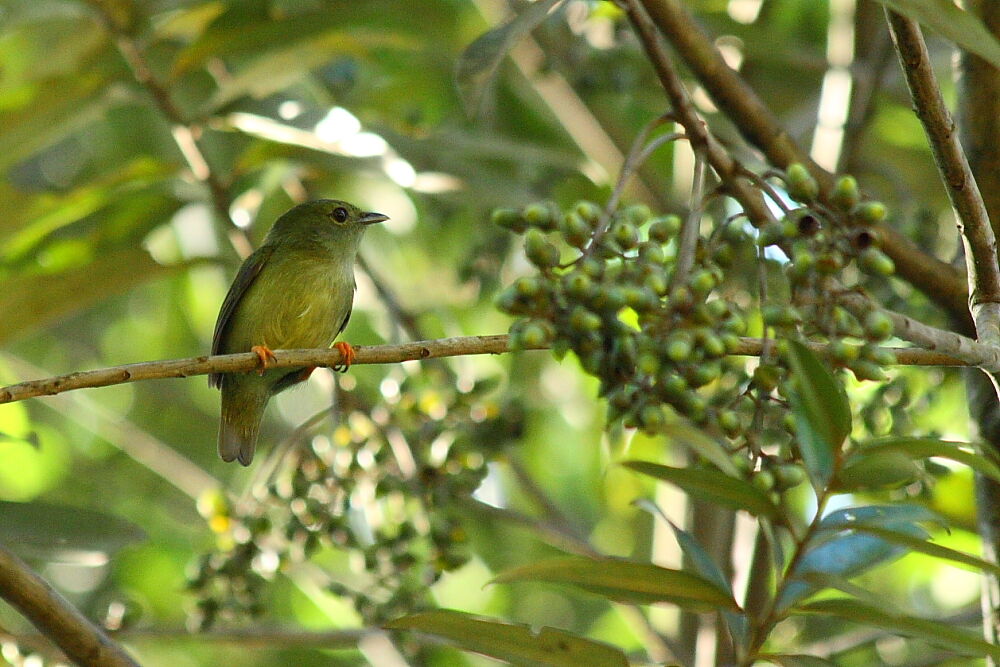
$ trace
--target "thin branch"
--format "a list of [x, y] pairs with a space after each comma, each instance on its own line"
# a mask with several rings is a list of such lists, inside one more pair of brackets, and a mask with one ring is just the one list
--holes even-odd
[[680, 230], [675, 266], [671, 279], [672, 288], [686, 283], [695, 262], [702, 218], [705, 179], [706, 175], [706, 161], [703, 151], [695, 151], [694, 175], [690, 197], [689, 211]]
[[[145, 380], [188, 377], [213, 373], [248, 372], [260, 369], [260, 359], [254, 352], [135, 363], [23, 382], [0, 388], [0, 404], [85, 388], [109, 386]], [[894, 354], [898, 365], [937, 366], [976, 366], [989, 370], [1000, 370], [1000, 348], [984, 345], [954, 333], [929, 327], [892, 311], [885, 311], [895, 322], [897, 335], [928, 348], [886, 348]], [[378, 346], [356, 346], [354, 364], [383, 364], [480, 354], [502, 354], [510, 351], [508, 334], [456, 337]], [[268, 368], [334, 367], [342, 362], [338, 349], [275, 350], [275, 360], [269, 363]], [[742, 338], [739, 345], [730, 353], [734, 356], [760, 356], [767, 341], [754, 338]], [[845, 294], [839, 298], [847, 306], [863, 304], [868, 311], [873, 306], [867, 298], [857, 294]], [[828, 346], [813, 342], [809, 347], [822, 355]], [[546, 344], [527, 349], [537, 350], [548, 349]]]
[[[737, 73], [727, 65], [715, 45], [680, 0], [628, 0], [630, 8], [640, 1], [658, 29], [674, 47], [723, 113], [733, 122], [748, 141], [762, 151], [773, 165], [784, 168], [795, 161], [806, 165], [819, 184], [823, 195], [831, 191], [834, 180], [832, 175], [817, 166], [785, 131], [765, 104]], [[898, 274], [951, 312], [961, 317], [968, 317], [967, 291], [964, 278], [957, 269], [925, 253], [894, 228], [887, 226], [880, 230], [883, 250], [894, 260]], [[720, 171], [710, 150], [709, 159], [715, 170]], [[657, 60], [651, 57], [659, 72]]]
[[952, 117], [945, 105], [931, 65], [929, 54], [918, 22], [886, 8], [886, 12], [892, 36], [917, 114], [927, 135], [939, 172], [957, 216], [956, 222], [964, 244], [970, 297], [969, 306], [975, 324], [978, 341], [994, 345], [1000, 342], [1000, 267], [997, 260], [997, 243], [985, 205], [963, 149]]
[[746, 170], [729, 153], [709, 131], [699, 116], [670, 58], [658, 37], [655, 26], [644, 10], [639, 0], [624, 0], [625, 10], [664, 88], [677, 121], [684, 129], [696, 154], [703, 149], [709, 162], [729, 193], [741, 204], [753, 224], [758, 227], [774, 219], [759, 192], [743, 179]]
[[0, 596], [17, 609], [42, 632], [59, 646], [62, 651], [76, 663], [90, 667], [139, 667], [137, 663], [129, 656], [98, 627], [91, 622], [15, 555], [0, 545]]

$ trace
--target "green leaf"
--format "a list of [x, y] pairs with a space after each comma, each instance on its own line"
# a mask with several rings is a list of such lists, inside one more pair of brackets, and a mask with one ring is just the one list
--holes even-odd
[[538, 0], [529, 5], [524, 11], [506, 23], [485, 33], [472, 42], [461, 55], [456, 66], [455, 79], [466, 110], [471, 117], [479, 112], [486, 90], [492, 82], [503, 58], [514, 44], [543, 21], [564, 0]]
[[794, 389], [788, 392], [797, 428], [798, 443], [804, 462], [816, 488], [822, 488], [832, 477], [837, 456], [851, 429], [851, 418], [850, 407], [844, 390], [811, 350], [799, 341], [791, 340], [789, 344], [788, 359], [794, 381]]
[[931, 644], [972, 656], [989, 656], [995, 660], [1000, 658], [1000, 647], [985, 641], [975, 633], [954, 627], [939, 620], [928, 620], [886, 611], [847, 598], [836, 598], [810, 602], [795, 609], [798, 614], [817, 614], [837, 617], [863, 624], [882, 628], [904, 636], [919, 638]]
[[416, 614], [391, 621], [383, 627], [395, 630], [412, 630], [448, 639], [461, 649], [517, 664], [541, 665], [555, 667], [575, 667], [579, 665], [607, 665], [611, 667], [626, 667], [629, 663], [621, 650], [609, 645], [586, 639], [565, 631], [546, 627], [535, 633], [528, 625], [504, 623], [453, 610], [436, 610]]
[[836, 667], [836, 663], [824, 658], [801, 654], [775, 654], [765, 653], [754, 656], [759, 660], [763, 660], [768, 661], [781, 667]]
[[856, 530], [877, 536], [911, 550], [926, 554], [935, 557], [963, 564], [984, 572], [988, 572], [1000, 578], [1000, 566], [973, 555], [946, 547], [909, 534], [874, 526], [870, 526], [861, 524]]
[[927, 539], [928, 533], [913, 521], [935, 517], [931, 512], [917, 506], [869, 506], [839, 510], [823, 518], [805, 554], [787, 576], [790, 580], [783, 589], [776, 606], [778, 610], [786, 610], [799, 601], [825, 587], [810, 575], [816, 574], [847, 578], [859, 575], [875, 566], [905, 555], [907, 548], [877, 536], [857, 533], [855, 529], [861, 524], [887, 526], [901, 534], [907, 534], [920, 539]]
[[775, 517], [779, 511], [765, 493], [747, 481], [728, 476], [716, 470], [705, 468], [678, 468], [642, 461], [626, 461], [621, 465], [635, 471], [675, 485], [691, 495], [734, 509], [743, 510], [757, 516]]
[[885, 6], [918, 22], [932, 29], [965, 50], [975, 54], [986, 60], [996, 67], [1000, 67], [1000, 43], [983, 24], [979, 19], [955, 5], [951, 0], [878, 0]]
[[538, 562], [505, 571], [493, 579], [493, 583], [536, 581], [572, 585], [613, 600], [643, 604], [669, 602], [687, 609], [702, 611], [717, 610], [741, 611], [731, 595], [706, 579], [689, 572], [664, 568], [652, 564], [605, 558], [601, 559], [561, 558]]
[[0, 501], [0, 541], [22, 556], [86, 564], [103, 564], [109, 555], [130, 544], [144, 540], [146, 536], [142, 529], [134, 524], [114, 516], [92, 510], [33, 501], [24, 503]]
[[959, 443], [931, 438], [894, 437], [875, 440], [852, 452], [845, 462], [845, 466], [857, 465], [860, 459], [874, 454], [891, 453], [905, 456], [915, 460], [936, 457], [949, 459], [967, 466], [979, 473], [1000, 482], [1000, 466], [988, 456], [963, 448], [963, 443]]
[[913, 481], [921, 476], [922, 471], [911, 458], [901, 452], [893, 451], [865, 451], [854, 452], [837, 473], [831, 484], [832, 489], [839, 491], [852, 491], [864, 489], [885, 489], [898, 488]]
[[732, 461], [729, 453], [720, 442], [708, 434], [688, 424], [682, 423], [672, 423], [662, 427], [661, 432], [669, 439], [681, 444], [713, 464], [723, 472], [732, 477], [740, 478], [740, 473]]
[[[4, 279], [6, 289], [0, 290], [0, 312], [5, 313], [4, 327], [0, 327], [0, 344], [36, 327], [51, 323], [58, 319], [88, 307], [113, 295], [123, 292], [132, 287], [182, 269], [182, 266], [163, 266], [154, 261], [145, 249], [133, 246], [119, 249], [103, 251], [91, 262], [42, 277], [36, 274], [21, 274]], [[37, 286], [43, 278], [45, 286], [45, 299], [38, 298]]]

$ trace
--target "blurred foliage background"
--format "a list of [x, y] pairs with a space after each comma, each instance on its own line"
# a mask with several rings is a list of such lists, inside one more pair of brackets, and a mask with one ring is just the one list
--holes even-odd
[[[240, 260], [281, 212], [308, 197], [341, 197], [392, 218], [366, 236], [354, 315], [344, 339], [366, 345], [421, 338], [505, 332], [511, 321], [492, 306], [496, 291], [528, 268], [514, 236], [490, 223], [491, 209], [549, 199], [566, 208], [580, 199], [606, 201], [629, 146], [644, 125], [668, 110], [658, 82], [619, 10], [607, 2], [569, 0], [499, 62], [494, 85], [481, 88], [455, 70], [469, 44], [521, 7], [498, 0], [341, 0], [3, 0], [0, 11], [0, 384], [129, 362], [200, 355], [208, 351], [215, 315]], [[0, 406], [0, 540], [19, 551], [89, 616], [103, 621], [148, 665], [388, 664], [403, 653], [415, 664], [485, 664], [489, 661], [436, 644], [355, 632], [407, 612], [439, 606], [578, 633], [644, 656], [647, 629], [676, 633], [677, 609], [655, 607], [639, 622], [634, 609], [568, 590], [516, 584], [484, 586], [500, 570], [564, 552], [596, 552], [677, 567], [681, 557], [668, 528], [632, 503], [645, 496], [682, 522], [686, 499], [613, 464], [624, 455], [678, 463], [682, 455], [659, 439], [606, 426], [595, 384], [571, 357], [559, 363], [542, 352], [389, 367], [359, 366], [341, 378], [324, 371], [271, 403], [261, 447], [286, 455], [244, 469], [222, 464], [215, 452], [218, 396], [201, 377], [130, 384]], [[687, 3], [790, 130], [825, 166], [847, 170], [891, 209], [891, 222], [939, 257], [950, 260], [956, 245], [950, 211], [883, 29], [846, 54], [834, 38], [851, 27], [854, 2], [802, 0], [697, 0]], [[898, 370], [891, 385], [855, 384], [850, 393], [865, 433], [917, 433], [967, 439], [963, 388], [954, 370]], [[976, 574], [916, 553], [865, 574], [864, 586], [926, 616], [975, 620], [979, 588]], [[923, 646], [825, 618], [785, 627], [787, 640], [838, 651], [843, 664], [910, 664]], [[935, 535], [941, 544], [978, 552], [970, 470], [938, 465], [919, 489], [920, 501], [950, 518], [952, 530]], [[659, 211], [683, 213], [690, 188], [692, 155], [677, 142], [661, 148], [641, 169], [624, 196]], [[858, 81], [875, 80], [865, 112], [832, 149], [823, 149], [819, 130], [846, 120], [819, 116], [832, 74], [849, 68]], [[751, 166], [763, 165], [693, 83], [694, 99], [720, 137]], [[6, 607], [0, 611], [7, 661], [18, 665], [33, 648], [24, 623]], [[881, 295], [932, 323], [946, 321], [918, 294], [898, 280]], [[930, 37], [936, 63], [946, 72], [952, 46]], [[302, 629], [330, 633], [318, 646], [300, 639]], [[332, 468], [341, 485], [323, 481]]]

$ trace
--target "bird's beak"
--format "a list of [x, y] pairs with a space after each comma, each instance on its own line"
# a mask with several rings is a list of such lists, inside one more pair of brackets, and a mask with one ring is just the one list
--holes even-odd
[[358, 221], [364, 225], [368, 225], [389, 220], [389, 217], [383, 214], [375, 212], [364, 212]]

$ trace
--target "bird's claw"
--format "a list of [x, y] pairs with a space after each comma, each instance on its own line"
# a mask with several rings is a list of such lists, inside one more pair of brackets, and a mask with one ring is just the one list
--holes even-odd
[[332, 346], [341, 353], [341, 361], [336, 364], [332, 367], [333, 370], [339, 372], [346, 372], [354, 361], [356, 354], [354, 349], [348, 342], [337, 342]]
[[276, 357], [271, 349], [265, 345], [256, 345], [251, 348], [251, 352], [255, 353], [258, 357], [260, 361], [260, 366], [257, 370], [258, 374], [262, 375], [268, 367], [270, 363], [276, 361]]

